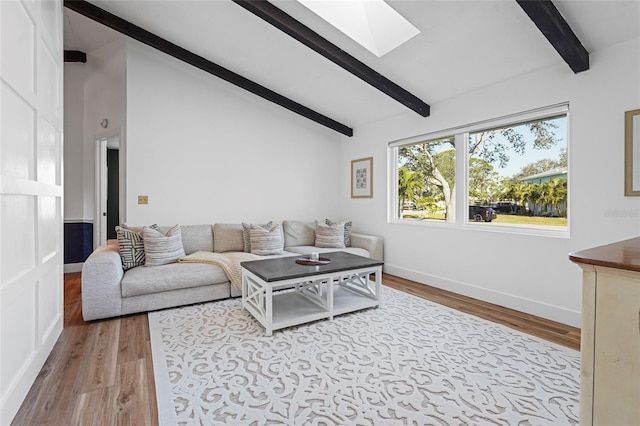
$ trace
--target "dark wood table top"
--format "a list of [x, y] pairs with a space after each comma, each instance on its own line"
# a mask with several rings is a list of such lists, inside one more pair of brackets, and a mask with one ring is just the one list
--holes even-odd
[[632, 239], [617, 242], [610, 244], [574, 252], [569, 254], [570, 260], [577, 263], [587, 264], [640, 272], [640, 236]]
[[298, 258], [304, 256], [291, 256], [260, 260], [242, 262], [241, 266], [254, 274], [266, 282], [273, 282], [328, 273], [345, 271], [355, 269], [381, 266], [385, 263], [383, 262], [345, 252], [338, 251], [336, 252], [320, 253], [321, 257], [331, 259], [330, 263], [325, 265], [311, 266], [302, 265], [295, 262]]

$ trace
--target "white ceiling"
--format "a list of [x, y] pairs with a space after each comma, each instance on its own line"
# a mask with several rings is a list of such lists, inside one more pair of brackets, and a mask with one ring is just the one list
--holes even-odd
[[[388, 3], [420, 30], [420, 34], [381, 58], [375, 56], [294, 0], [271, 1], [281, 9], [378, 72], [431, 105], [463, 93], [548, 66], [565, 63], [514, 0], [459, 1], [455, 0], [388, 1]], [[393, 116], [408, 111], [405, 107], [229, 0], [201, 1], [149, 0], [145, 1], [101, 0], [92, 3], [174, 43], [351, 127]], [[553, 0], [555, 4], [588, 51], [593, 52], [640, 36], [640, 0]], [[65, 8], [64, 39], [65, 48], [89, 52], [120, 37], [120, 35]], [[565, 64], [567, 73], [573, 72]]]

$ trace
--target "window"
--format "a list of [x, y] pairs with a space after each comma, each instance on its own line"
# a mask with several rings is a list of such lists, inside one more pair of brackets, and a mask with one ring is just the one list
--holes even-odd
[[468, 203], [470, 212], [482, 207], [492, 208], [494, 212], [489, 211], [482, 217], [469, 214], [469, 221], [514, 225], [566, 227], [568, 202], [567, 181], [568, 172], [567, 161], [567, 114], [561, 116], [542, 119], [499, 128], [485, 129], [468, 134], [469, 160]]
[[455, 147], [454, 136], [440, 139], [421, 142], [401, 147], [398, 152], [398, 182], [397, 186], [398, 198], [398, 218], [426, 220], [444, 220], [448, 217], [453, 217], [452, 208], [452, 200], [455, 194]]
[[[565, 104], [469, 125], [431, 135], [412, 138], [391, 143], [393, 167], [396, 172], [393, 178], [393, 219], [402, 221], [443, 222], [497, 229], [512, 227], [566, 231], [568, 208], [568, 106]], [[467, 153], [463, 158], [456, 158], [456, 146], [458, 154]]]

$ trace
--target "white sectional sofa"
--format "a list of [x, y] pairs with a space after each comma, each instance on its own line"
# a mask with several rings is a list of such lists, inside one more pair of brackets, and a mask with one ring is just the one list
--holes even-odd
[[[231, 284], [229, 278], [220, 266], [201, 263], [173, 263], [157, 266], [138, 266], [124, 271], [118, 244], [114, 242], [98, 248], [85, 261], [82, 272], [82, 306], [83, 318], [87, 321], [161, 309], [170, 307], [240, 296], [242, 292]], [[327, 252], [341, 250], [383, 261], [383, 241], [381, 237], [351, 232], [351, 246], [343, 248], [315, 248], [315, 222], [306, 222], [286, 220], [281, 223], [284, 240], [284, 250], [280, 256], [293, 256], [315, 252]], [[243, 229], [242, 224], [215, 224], [211, 225], [189, 225], [180, 227], [185, 256], [200, 251], [219, 253], [228, 252], [242, 252], [244, 248]], [[159, 231], [165, 232], [170, 228], [160, 226]]]

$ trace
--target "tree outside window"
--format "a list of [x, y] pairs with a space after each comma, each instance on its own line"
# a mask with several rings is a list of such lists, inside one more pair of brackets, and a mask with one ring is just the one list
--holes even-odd
[[440, 139], [428, 141], [401, 147], [398, 153], [398, 197], [399, 201], [398, 210], [398, 217], [403, 218], [444, 220], [455, 216], [455, 150], [454, 137]]
[[[468, 144], [466, 167], [467, 171], [468, 206], [492, 207], [497, 213], [496, 218], [484, 223], [496, 223], [521, 226], [537, 225], [566, 227], [568, 210], [567, 169], [567, 114], [562, 114], [510, 125], [483, 129], [458, 135], [467, 138]], [[398, 217], [403, 219], [456, 221], [455, 195], [457, 188], [455, 180], [455, 134], [449, 137], [401, 146], [397, 150], [398, 172]]]

